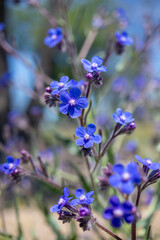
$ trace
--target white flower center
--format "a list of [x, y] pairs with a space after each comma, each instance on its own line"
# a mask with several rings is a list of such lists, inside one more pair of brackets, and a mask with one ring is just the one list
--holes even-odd
[[96, 63], [92, 63], [92, 68], [97, 68], [98, 66], [98, 64]]
[[62, 83], [61, 81], [59, 84], [59, 87], [63, 87], [64, 85], [63, 81]]
[[123, 123], [126, 119], [127, 118], [123, 115], [122, 116], [121, 114], [120, 119]]
[[9, 165], [9, 169], [12, 169], [14, 165], [15, 164], [11, 163]]
[[69, 102], [71, 106], [75, 105], [76, 103], [74, 99], [71, 99]]
[[115, 209], [113, 212], [114, 216], [117, 217], [122, 217], [123, 215], [123, 211], [120, 209]]
[[85, 195], [82, 195], [79, 197], [80, 201], [85, 201], [86, 199]]
[[121, 41], [125, 42], [126, 41], [126, 37], [122, 36], [121, 39]]
[[147, 159], [146, 162], [146, 164], [150, 166], [152, 163], [153, 162], [149, 159]]
[[66, 201], [62, 198], [60, 198], [58, 202], [59, 205], [61, 205]]
[[58, 35], [54, 34], [51, 36], [52, 40], [54, 40], [58, 37], [56, 36]]
[[122, 180], [124, 181], [128, 181], [130, 177], [130, 174], [126, 172], [122, 175]]
[[86, 139], [84, 140], [88, 140], [90, 137], [90, 135], [89, 134], [85, 134], [84, 138]]

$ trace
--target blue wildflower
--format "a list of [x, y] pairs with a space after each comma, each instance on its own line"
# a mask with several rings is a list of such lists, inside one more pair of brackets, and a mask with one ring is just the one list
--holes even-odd
[[62, 91], [68, 90], [73, 84], [75, 82], [74, 80], [70, 80], [69, 82], [69, 78], [68, 76], [64, 76], [60, 78], [60, 82], [56, 81], [53, 81], [50, 85], [51, 88], [56, 89], [52, 91], [51, 94], [54, 95], [58, 94]]
[[135, 215], [136, 209], [129, 201], [125, 201], [122, 203], [120, 203], [119, 197], [113, 196], [111, 198], [110, 196], [109, 202], [110, 206], [104, 210], [103, 217], [108, 220], [110, 220], [110, 224], [115, 228], [119, 228], [122, 224], [122, 223], [124, 219], [127, 224], [134, 222], [135, 218]]
[[76, 144], [80, 146], [84, 146], [84, 148], [89, 148], [94, 144], [92, 143], [96, 143], [99, 144], [102, 140], [101, 136], [97, 134], [94, 135], [94, 133], [96, 130], [96, 126], [93, 124], [89, 124], [86, 129], [83, 127], [78, 127], [75, 131], [76, 136], [80, 137], [80, 138], [76, 140]]
[[119, 188], [122, 193], [129, 194], [134, 191], [134, 186], [135, 184], [139, 184], [141, 180], [141, 177], [138, 171], [138, 167], [136, 163], [134, 162], [130, 162], [126, 167], [126, 168], [121, 164], [117, 164], [113, 166], [113, 171], [114, 175], [110, 176], [108, 180], [110, 185], [113, 187], [118, 188]]
[[59, 98], [62, 103], [61, 103], [59, 107], [59, 111], [63, 114], [67, 114], [72, 118], [76, 118], [80, 116], [81, 114], [81, 109], [85, 109], [88, 105], [88, 99], [85, 97], [80, 97], [81, 93], [80, 89], [78, 88], [71, 88], [69, 92], [69, 93], [66, 91], [60, 93], [60, 97]]
[[85, 59], [81, 59], [81, 63], [82, 61], [83, 66], [85, 69], [86, 70], [89, 72], [104, 72], [108, 71], [106, 67], [105, 66], [101, 66], [101, 65], [103, 62], [102, 58], [98, 57], [99, 56], [94, 56], [91, 61], [91, 63], [89, 60]]
[[123, 46], [128, 46], [133, 44], [133, 39], [129, 37], [128, 36], [127, 32], [121, 32], [123, 33], [116, 32], [115, 35], [118, 43], [122, 45]]
[[95, 199], [91, 197], [94, 193], [94, 191], [91, 191], [85, 194], [83, 190], [82, 189], [78, 189], [75, 191], [75, 195], [77, 199], [72, 200], [70, 204], [73, 206], [77, 205], [78, 204], [85, 204], [90, 205], [94, 200]]
[[134, 118], [133, 118], [131, 113], [127, 112], [124, 112], [124, 114], [121, 108], [119, 108], [116, 110], [117, 114], [116, 113], [112, 113], [114, 114], [112, 115], [114, 120], [116, 123], [121, 123], [119, 124], [125, 125], [134, 121]]
[[0, 22], [0, 32], [3, 31], [4, 27], [4, 23]]
[[61, 210], [62, 208], [68, 204], [70, 205], [69, 202], [70, 199], [72, 199], [72, 197], [68, 198], [69, 196], [69, 189], [65, 187], [63, 189], [63, 196], [60, 197], [57, 204], [52, 206], [50, 209], [51, 212], [57, 212]]
[[48, 32], [48, 36], [44, 39], [44, 43], [50, 47], [51, 48], [55, 46], [59, 43], [60, 43], [63, 37], [62, 30], [62, 28], [58, 27], [55, 29], [50, 29]]
[[16, 159], [14, 162], [14, 158], [12, 156], [8, 156], [7, 159], [7, 163], [2, 164], [1, 167], [1, 171], [5, 173], [5, 174], [9, 174], [14, 173], [16, 169], [20, 163], [20, 159]]
[[138, 161], [142, 163], [142, 164], [146, 166], [150, 169], [152, 170], [156, 170], [160, 169], [160, 163], [153, 163], [149, 158], [143, 159], [138, 155], [135, 155], [135, 157], [137, 160]]

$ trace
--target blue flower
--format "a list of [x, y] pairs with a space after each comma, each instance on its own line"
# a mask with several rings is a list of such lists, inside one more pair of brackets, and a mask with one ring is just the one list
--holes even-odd
[[63, 114], [67, 114], [72, 118], [76, 118], [80, 116], [81, 114], [81, 109], [85, 109], [88, 105], [88, 99], [85, 97], [80, 97], [81, 93], [80, 89], [78, 88], [71, 88], [69, 92], [69, 93], [66, 91], [60, 93], [60, 97], [59, 98], [62, 103], [61, 103], [59, 107], [59, 111]]
[[126, 168], [121, 164], [117, 164], [113, 166], [113, 171], [114, 175], [110, 176], [108, 180], [110, 185], [113, 187], [118, 188], [119, 188], [122, 193], [129, 194], [133, 192], [135, 183], [136, 184], [139, 184], [141, 180], [141, 177], [138, 171], [138, 165], [134, 162], [130, 162], [126, 167]]
[[101, 65], [103, 62], [102, 58], [98, 57], [99, 56], [94, 56], [91, 61], [90, 63], [90, 61], [86, 59], [82, 59], [81, 61], [83, 65], [83, 66], [85, 69], [86, 70], [89, 72], [104, 72], [108, 71], [106, 67], [105, 66], [101, 66]]
[[84, 146], [84, 148], [89, 148], [94, 144], [92, 143], [96, 143], [99, 144], [102, 140], [101, 136], [97, 134], [94, 135], [94, 133], [96, 130], [96, 126], [93, 124], [89, 124], [86, 129], [83, 127], [78, 127], [75, 131], [76, 136], [80, 137], [80, 138], [76, 140], [76, 144], [80, 146]]
[[114, 114], [112, 115], [114, 120], [116, 123], [121, 123], [119, 124], [125, 125], [134, 121], [134, 118], [133, 118], [131, 113], [127, 112], [124, 112], [124, 114], [121, 108], [119, 108], [116, 110], [117, 114], [116, 113], [112, 113]]
[[75, 195], [77, 199], [72, 200], [70, 204], [73, 206], [77, 205], [78, 204], [85, 204], [90, 205], [94, 200], [95, 199], [91, 197], [94, 193], [94, 191], [91, 191], [85, 194], [83, 190], [82, 189], [78, 189], [75, 191]]
[[123, 220], [125, 220], [128, 224], [133, 222], [135, 219], [135, 210], [136, 210], [134, 206], [128, 201], [126, 201], [122, 203], [121, 204], [119, 198], [115, 196], [111, 196], [109, 200], [110, 206], [104, 210], [103, 217], [108, 220], [110, 220], [110, 224], [115, 228], [119, 228], [122, 224]]
[[135, 158], [144, 165], [148, 167], [148, 168], [152, 170], [156, 170], [160, 169], [160, 163], [153, 163], [149, 158], [143, 159], [139, 156], [137, 155], [135, 155]]
[[3, 31], [4, 27], [4, 23], [0, 22], [0, 32]]
[[57, 204], [52, 206], [50, 209], [51, 212], [57, 212], [61, 210], [64, 206], [68, 204], [70, 205], [69, 200], [73, 198], [72, 197], [68, 198], [69, 196], [69, 192], [68, 188], [64, 187], [63, 190], [63, 196], [60, 197]]
[[133, 39], [129, 37], [128, 36], [127, 32], [121, 32], [123, 33], [116, 32], [115, 35], [118, 43], [122, 45], [123, 46], [128, 46], [133, 44]]
[[60, 78], [60, 82], [56, 81], [54, 81], [50, 84], [51, 88], [56, 89], [52, 91], [51, 94], [54, 95], [58, 94], [62, 91], [68, 90], [73, 84], [74, 84], [75, 80], [70, 80], [69, 82], [69, 78], [68, 76], [64, 76]]
[[60, 43], [63, 37], [62, 30], [62, 28], [58, 27], [55, 29], [50, 29], [48, 32], [48, 36], [44, 39], [44, 43], [50, 47], [51, 48], [55, 46], [59, 43]]
[[7, 159], [7, 163], [2, 164], [1, 167], [1, 171], [5, 173], [5, 174], [9, 174], [14, 173], [16, 169], [20, 163], [20, 159], [16, 159], [14, 162], [14, 158], [12, 156], [8, 156]]

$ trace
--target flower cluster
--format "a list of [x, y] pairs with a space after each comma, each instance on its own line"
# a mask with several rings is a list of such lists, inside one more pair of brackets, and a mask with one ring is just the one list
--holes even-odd
[[134, 118], [133, 118], [131, 113], [127, 112], [123, 112], [121, 108], [118, 108], [116, 111], [116, 113], [113, 113], [113, 118], [115, 122], [121, 124], [121, 125], [125, 125], [134, 121]]
[[20, 159], [13, 160], [15, 159], [11, 156], [8, 156], [7, 159], [7, 163], [5, 163], [1, 165], [0, 166], [0, 170], [6, 174], [12, 174], [16, 173], [17, 167], [18, 167], [20, 163]]
[[50, 29], [48, 32], [48, 36], [44, 39], [44, 43], [47, 45], [51, 48], [55, 46], [61, 42], [63, 38], [62, 28], [59, 27], [55, 29]]
[[96, 56], [92, 58], [91, 61], [90, 63], [90, 61], [86, 59], [82, 59], [81, 61], [85, 70], [91, 73], [100, 72], [106, 72], [107, 70], [108, 69], [104, 66], [101, 66], [103, 62], [102, 58], [101, 58], [97, 56]]
[[119, 228], [122, 224], [123, 220], [127, 223], [129, 224], [135, 221], [136, 208], [132, 205], [132, 203], [128, 201], [123, 201], [125, 202], [121, 203], [118, 197], [114, 196], [111, 196], [113, 197], [110, 197], [109, 202], [110, 206], [104, 210], [103, 217], [108, 220], [110, 220], [110, 224], [115, 228]]

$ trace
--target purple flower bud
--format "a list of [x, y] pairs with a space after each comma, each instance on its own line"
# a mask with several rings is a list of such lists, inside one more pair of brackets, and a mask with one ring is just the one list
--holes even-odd
[[52, 91], [51, 87], [46, 87], [45, 92], [49, 93], [53, 92]]
[[89, 209], [85, 207], [81, 207], [79, 211], [80, 218], [81, 217], [85, 217], [89, 215], [90, 214], [90, 210]]
[[91, 73], [87, 73], [85, 77], [87, 78], [85, 79], [91, 80], [93, 78], [93, 74]]

